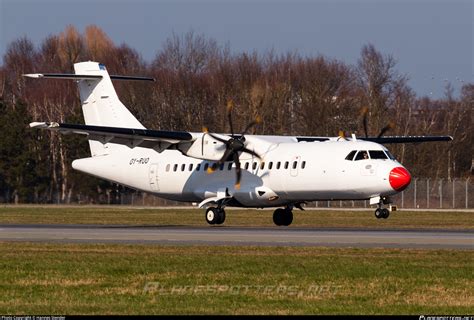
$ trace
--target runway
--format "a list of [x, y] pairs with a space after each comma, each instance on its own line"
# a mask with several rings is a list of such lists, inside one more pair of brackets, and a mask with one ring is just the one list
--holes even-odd
[[267, 246], [318, 246], [341, 247], [372, 247], [397, 248], [474, 249], [474, 232], [469, 230], [406, 230], [388, 229], [384, 230], [356, 228], [351, 229], [305, 228], [287, 228], [271, 227], [265, 228], [220, 226], [216, 227], [174, 226], [127, 226], [105, 225], [0, 225], [0, 241], [56, 242], [77, 243], [132, 243], [204, 245], [244, 245]]

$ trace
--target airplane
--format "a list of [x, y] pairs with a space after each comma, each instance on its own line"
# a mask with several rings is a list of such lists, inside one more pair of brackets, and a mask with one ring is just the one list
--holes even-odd
[[335, 200], [369, 200], [370, 205], [376, 205], [375, 217], [386, 219], [395, 208], [390, 197], [404, 190], [411, 183], [411, 175], [403, 165], [399, 163], [384, 145], [392, 143], [415, 143], [435, 141], [452, 141], [452, 136], [382, 136], [391, 126], [384, 127], [377, 137], [367, 136], [367, 123], [364, 115], [365, 137], [346, 137], [341, 134], [335, 137], [251, 135], [247, 132], [261, 120], [252, 121], [240, 134], [234, 133], [231, 113], [234, 104], [228, 103], [228, 117], [231, 133], [223, 133], [151, 130], [144, 127], [120, 101], [111, 80], [134, 80], [155, 81], [151, 78], [110, 75], [103, 64], [90, 61], [74, 64], [74, 74], [24, 74], [27, 78], [74, 79], [78, 84], [85, 125], [50, 122], [31, 122], [30, 127], [55, 131], [85, 135], [89, 142], [91, 157], [73, 160], [72, 167], [87, 174], [167, 199], [184, 202], [199, 203], [198, 208], [205, 208], [205, 220], [211, 225], [221, 225], [226, 219], [225, 207], [274, 208], [273, 221], [277, 226], [288, 226], [293, 222], [293, 208], [303, 209], [302, 205], [310, 201]]

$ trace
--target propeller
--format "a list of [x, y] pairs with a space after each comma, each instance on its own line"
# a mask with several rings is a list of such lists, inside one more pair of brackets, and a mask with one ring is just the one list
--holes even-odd
[[235, 164], [236, 172], [236, 179], [235, 188], [238, 189], [240, 188], [241, 175], [241, 167], [239, 157], [239, 153], [247, 153], [256, 157], [262, 160], [261, 156], [252, 150], [248, 149], [245, 145], [245, 136], [252, 127], [260, 123], [262, 118], [258, 117], [255, 120], [248, 124], [240, 135], [235, 135], [233, 126], [232, 117], [232, 111], [234, 107], [234, 104], [232, 100], [229, 100], [227, 104], [227, 115], [231, 133], [230, 139], [224, 139], [210, 132], [205, 128], [204, 133], [210, 135], [214, 139], [224, 144], [226, 148], [223, 155], [219, 161], [218, 161], [216, 166], [211, 166], [206, 170], [209, 174], [214, 172], [216, 168], [223, 164], [227, 160], [228, 160], [230, 157]]
[[[362, 120], [363, 122], [364, 133], [366, 138], [368, 138], [368, 124], [367, 126], [368, 120], [368, 111], [369, 111], [368, 107], [363, 107], [361, 110], [361, 114], [363, 118]], [[379, 138], [383, 136], [387, 131], [395, 128], [395, 123], [391, 121], [387, 124], [387, 125], [383, 127], [377, 136], [377, 138]]]

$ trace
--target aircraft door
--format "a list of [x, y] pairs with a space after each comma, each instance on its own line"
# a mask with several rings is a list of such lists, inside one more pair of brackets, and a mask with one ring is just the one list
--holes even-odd
[[290, 167], [290, 174], [293, 178], [294, 177], [298, 176], [298, 172], [300, 164], [300, 161], [301, 157], [299, 156], [294, 156], [292, 159], [292, 160], [289, 165]]
[[150, 187], [152, 191], [160, 191], [159, 186], [158, 166], [157, 162], [152, 164], [150, 164], [149, 171], [149, 179]]

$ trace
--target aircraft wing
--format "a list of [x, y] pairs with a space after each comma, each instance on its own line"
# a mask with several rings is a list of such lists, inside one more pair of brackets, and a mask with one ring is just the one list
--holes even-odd
[[451, 141], [454, 139], [450, 136], [383, 136], [381, 137], [359, 137], [356, 139], [361, 140], [375, 142], [381, 144], [406, 143], [415, 143], [426, 142], [447, 141]]
[[136, 147], [153, 148], [160, 152], [171, 145], [186, 142], [191, 142], [196, 139], [188, 132], [176, 131], [158, 131], [154, 130], [112, 127], [88, 125], [68, 124], [53, 122], [32, 122], [29, 127], [58, 131], [65, 134], [72, 133], [86, 135], [89, 140], [95, 140], [104, 143], [113, 143], [126, 145], [130, 147]]

